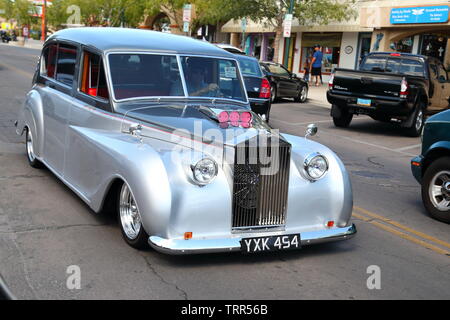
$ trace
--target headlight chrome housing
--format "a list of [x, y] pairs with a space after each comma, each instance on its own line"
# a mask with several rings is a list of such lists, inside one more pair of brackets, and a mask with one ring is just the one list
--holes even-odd
[[203, 158], [194, 165], [191, 165], [194, 181], [198, 184], [202, 186], [206, 185], [210, 183], [214, 180], [218, 173], [218, 167], [217, 162], [210, 158]]
[[313, 153], [306, 158], [304, 162], [304, 169], [308, 179], [313, 182], [318, 180], [324, 177], [328, 171], [329, 167], [328, 161], [325, 156], [322, 155], [318, 153]]

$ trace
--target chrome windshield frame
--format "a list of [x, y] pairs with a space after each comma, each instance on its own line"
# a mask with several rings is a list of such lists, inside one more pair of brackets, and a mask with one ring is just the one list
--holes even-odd
[[[144, 100], [153, 100], [170, 99], [188, 101], [194, 99], [194, 100], [209, 101], [230, 101], [242, 104], [249, 104], [248, 97], [239, 63], [236, 59], [226, 57], [205, 55], [193, 54], [183, 54], [161, 51], [135, 51], [137, 50], [129, 51], [122, 50], [118, 51], [109, 51], [104, 54], [104, 64], [106, 69], [105, 71], [111, 98], [115, 105], [116, 104], [127, 102], [134, 102]], [[146, 54], [166, 56], [172, 56], [176, 57], [178, 67], [184, 94], [183, 96], [146, 96], [121, 99], [116, 99], [115, 95], [110, 66], [109, 56], [113, 54]], [[181, 62], [181, 57], [194, 57], [211, 58], [221, 60], [226, 60], [233, 61], [236, 65], [239, 74], [240, 82], [244, 95], [244, 100], [233, 99], [218, 97], [212, 97], [190, 96], [188, 94], [186, 81]]]

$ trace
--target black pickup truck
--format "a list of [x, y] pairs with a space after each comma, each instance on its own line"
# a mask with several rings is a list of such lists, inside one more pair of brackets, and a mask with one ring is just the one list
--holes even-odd
[[354, 115], [365, 114], [376, 120], [386, 122], [398, 122], [410, 136], [420, 136], [426, 116], [449, 108], [450, 84], [447, 72], [441, 62], [437, 59], [420, 55], [397, 53], [373, 52], [366, 56], [358, 70], [336, 68], [330, 80], [327, 98], [332, 105], [331, 115], [336, 127], [348, 127]]

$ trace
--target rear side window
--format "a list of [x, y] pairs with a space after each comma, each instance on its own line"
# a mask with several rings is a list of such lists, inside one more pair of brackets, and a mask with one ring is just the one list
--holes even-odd
[[55, 76], [56, 66], [57, 50], [57, 46], [56, 44], [52, 44], [47, 47], [43, 50], [43, 53], [41, 59], [41, 67], [40, 74], [49, 78], [54, 78]]
[[81, 81], [80, 91], [90, 96], [102, 98], [108, 100], [109, 96], [106, 79], [103, 62], [102, 58], [98, 55], [85, 51], [83, 54], [83, 65]]
[[360, 68], [360, 70], [365, 71], [374, 71], [383, 72], [385, 69], [386, 62], [386, 58], [381, 56], [370, 56], [364, 61]]
[[72, 86], [74, 78], [75, 72], [75, 68], [77, 56], [77, 48], [73, 46], [68, 45], [60, 44], [58, 48], [57, 62], [56, 71], [56, 75], [55, 79], [60, 82], [69, 86]]
[[261, 69], [257, 60], [244, 59], [240, 59], [238, 60], [241, 71], [244, 76], [253, 76], [260, 77], [262, 76]]

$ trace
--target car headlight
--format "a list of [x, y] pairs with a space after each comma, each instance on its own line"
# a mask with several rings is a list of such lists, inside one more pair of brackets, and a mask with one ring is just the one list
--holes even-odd
[[327, 172], [329, 167], [327, 159], [323, 156], [317, 153], [314, 153], [309, 156], [305, 159], [304, 166], [305, 171], [309, 178], [313, 181], [319, 180], [320, 179], [325, 176]]
[[203, 158], [203, 159], [199, 161], [194, 165], [191, 166], [195, 182], [199, 184], [200, 185], [206, 185], [212, 182], [217, 175], [218, 173], [218, 166], [216, 162], [212, 159], [210, 158]]

